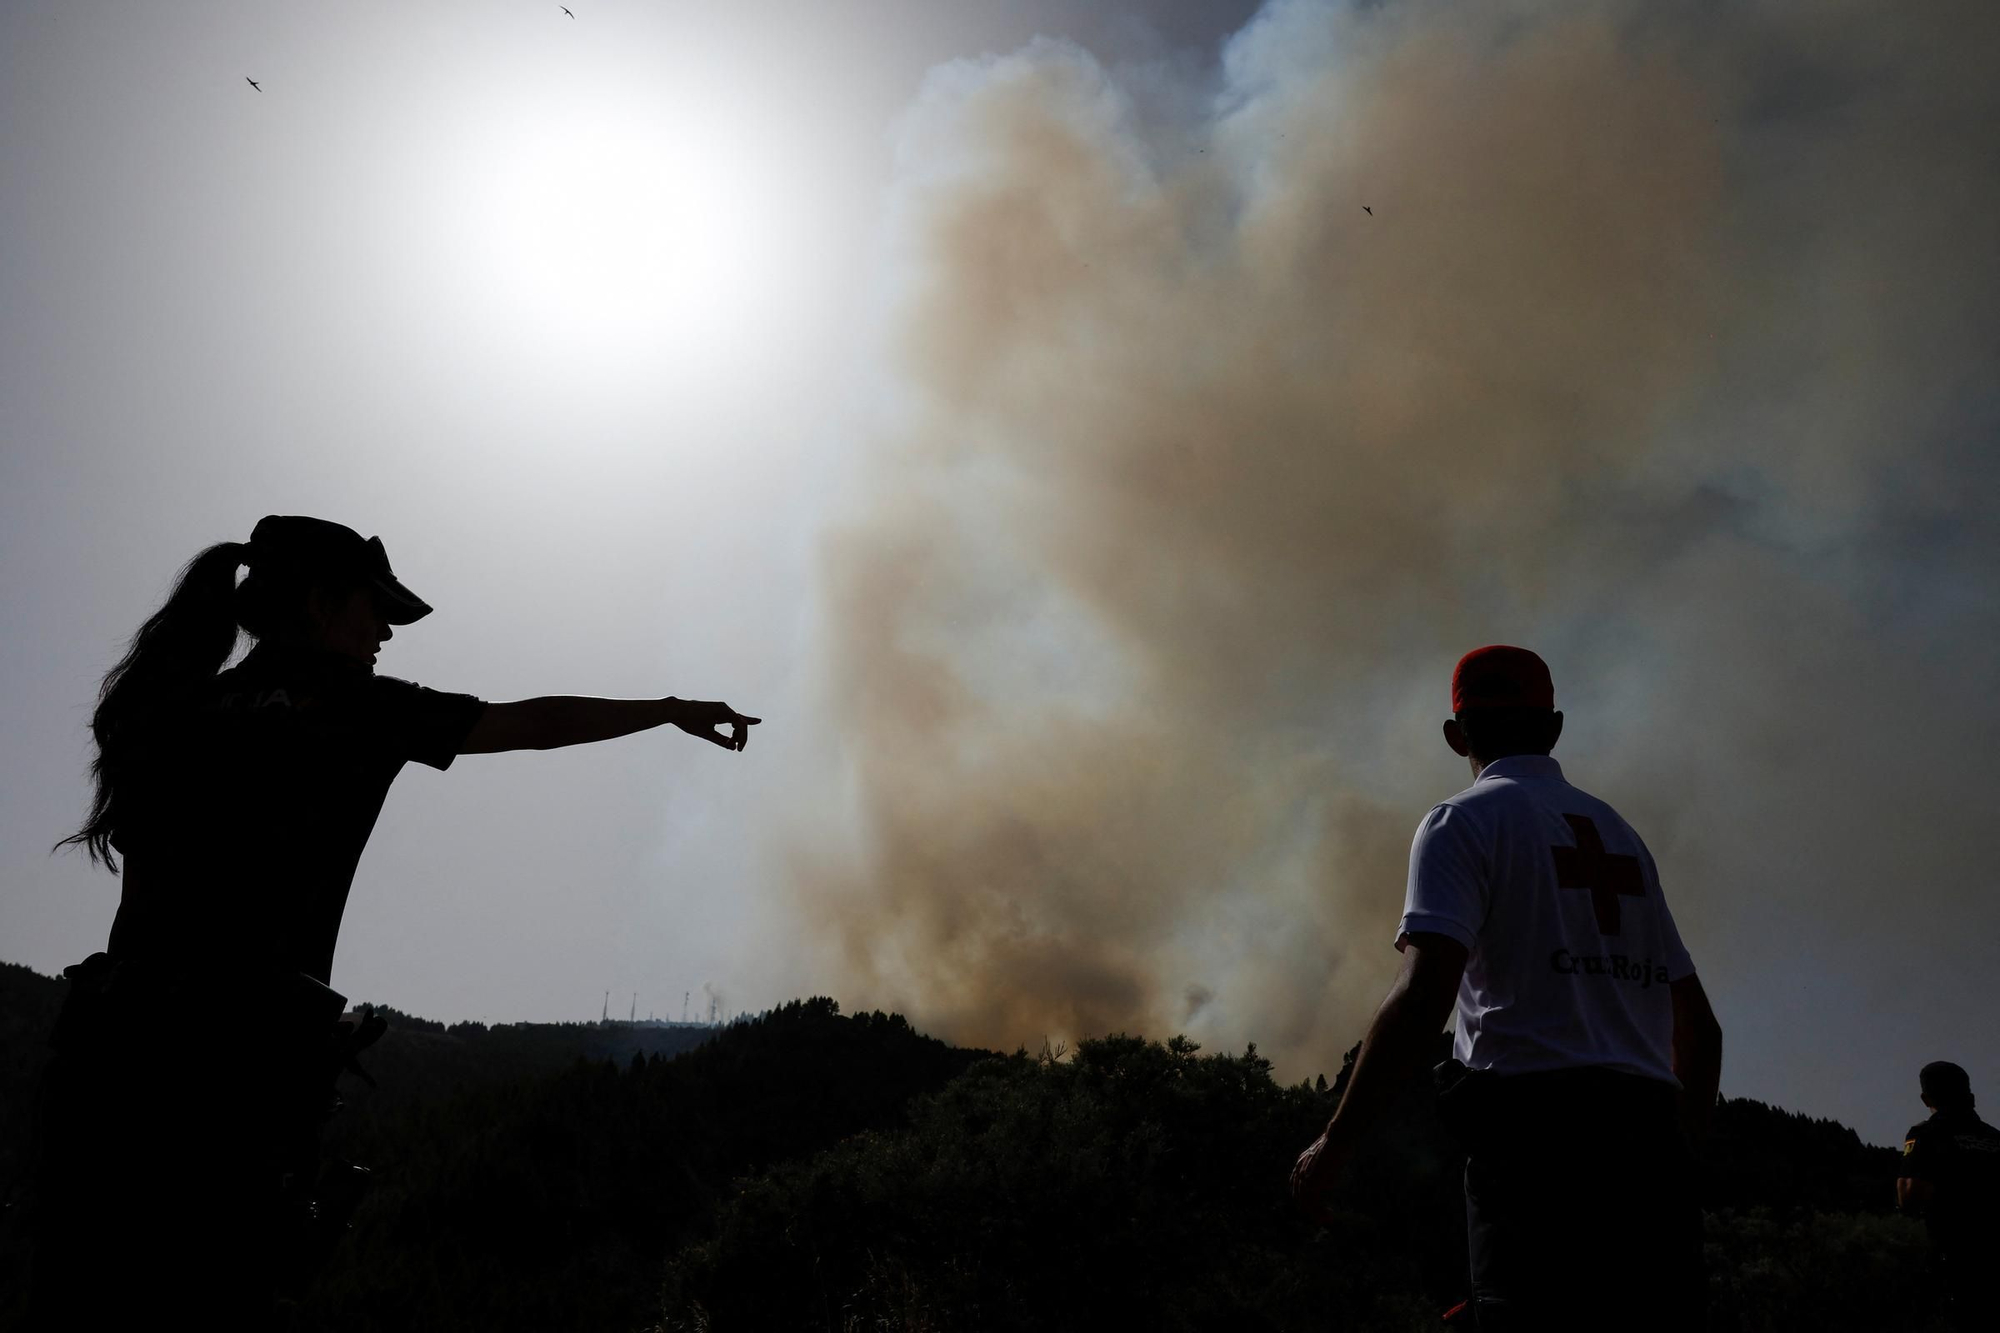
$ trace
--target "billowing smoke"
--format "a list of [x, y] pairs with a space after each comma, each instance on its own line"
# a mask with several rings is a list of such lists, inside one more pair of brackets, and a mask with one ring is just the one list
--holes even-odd
[[1467, 780], [1436, 736], [1456, 655], [1486, 641], [1528, 643], [1550, 658], [1570, 727], [1559, 757], [1649, 835], [1697, 958], [1719, 978], [1871, 953], [1879, 978], [1917, 958], [1873, 950], [1870, 932], [1920, 906], [1992, 939], [1979, 769], [1996, 735], [1995, 353], [2000, 351], [2000, 115], [1992, 6], [1273, 5], [1228, 46], [1220, 75], [1110, 69], [1058, 42], [936, 70], [904, 124], [887, 238], [886, 376], [863, 500], [827, 544], [825, 628], [856, 842], [848, 855], [817, 842], [794, 859], [800, 903], [851, 991], [960, 1039], [1011, 1045], [1118, 1030], [1257, 1041], [1297, 1072], [1324, 1067], [1355, 1035], [1390, 972], [1409, 836], [1425, 807]]

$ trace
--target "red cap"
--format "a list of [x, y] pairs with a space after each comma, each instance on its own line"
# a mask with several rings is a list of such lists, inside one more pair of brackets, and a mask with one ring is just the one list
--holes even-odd
[[1512, 646], [1494, 645], [1475, 649], [1460, 659], [1453, 673], [1451, 689], [1452, 712], [1495, 707], [1554, 708], [1552, 677], [1545, 662], [1532, 651]]

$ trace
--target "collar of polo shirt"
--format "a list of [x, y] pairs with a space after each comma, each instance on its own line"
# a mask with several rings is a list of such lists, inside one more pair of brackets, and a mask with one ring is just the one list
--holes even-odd
[[1482, 767], [1478, 779], [1482, 781], [1491, 778], [1548, 778], [1563, 780], [1563, 774], [1559, 764], [1551, 755], [1515, 755], [1492, 761]]

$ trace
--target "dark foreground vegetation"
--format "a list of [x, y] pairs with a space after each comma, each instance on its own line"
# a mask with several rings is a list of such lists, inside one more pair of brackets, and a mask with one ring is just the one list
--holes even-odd
[[[1425, 1329], [1466, 1293], [1458, 1158], [1417, 1086], [1357, 1173], [1334, 1225], [1310, 1226], [1291, 1215], [1282, 1188], [1291, 1158], [1329, 1113], [1341, 1080], [1281, 1087], [1254, 1049], [1237, 1056], [1119, 1036], [1083, 1043], [1074, 1053], [998, 1056], [944, 1046], [890, 1014], [842, 1015], [831, 1000], [796, 1002], [716, 1034], [616, 1025], [443, 1026], [404, 1018], [366, 1061], [382, 1087], [355, 1087], [331, 1134], [337, 1152], [377, 1168], [378, 1183], [299, 1324], [308, 1330], [870, 1331], [1081, 1329]], [[1835, 1123], [1726, 1100], [1705, 1172], [1713, 1329], [1923, 1329], [1928, 1323], [1921, 1228], [1887, 1210], [1897, 1158]], [[15, 1198], [27, 1140], [27, 1103], [62, 983], [0, 964], [0, 1190]], [[10, 1325], [25, 1254], [17, 1218], [0, 1228], [0, 1329]], [[1581, 1200], [1595, 1198], [1614, 1224], [1618, 1202], [1608, 1182], [1573, 1182]], [[196, 1075], [171, 1095], [200, 1096]], [[226, 1049], [226, 1022], [205, 1036]]]

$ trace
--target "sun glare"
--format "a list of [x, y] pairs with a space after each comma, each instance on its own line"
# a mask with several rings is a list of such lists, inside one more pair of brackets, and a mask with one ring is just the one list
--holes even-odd
[[454, 255], [481, 308], [551, 351], [599, 359], [664, 353], [710, 359], [740, 348], [755, 331], [744, 312], [768, 304], [784, 269], [781, 207], [771, 184], [774, 174], [752, 146], [690, 131], [662, 116], [620, 107], [563, 115], [487, 142], [463, 158]]

